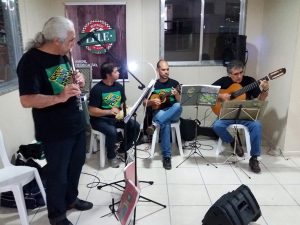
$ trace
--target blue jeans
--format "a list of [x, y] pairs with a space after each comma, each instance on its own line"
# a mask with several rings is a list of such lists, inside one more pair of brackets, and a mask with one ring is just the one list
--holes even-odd
[[42, 142], [42, 147], [44, 151], [47, 162], [46, 173], [46, 191], [48, 214], [49, 220], [53, 223], [66, 218], [66, 208], [75, 201], [78, 195], [78, 185], [82, 167], [85, 161], [86, 147], [86, 135], [84, 130], [78, 134], [62, 140], [47, 142]]
[[[116, 157], [115, 148], [115, 143], [116, 145], [118, 139], [117, 132], [117, 128], [124, 128], [124, 122], [120, 122], [115, 119], [116, 118], [104, 117], [100, 117], [90, 120], [92, 128], [99, 131], [105, 135], [106, 137], [106, 141], [107, 157], [108, 159], [112, 159]], [[137, 138], [139, 133], [140, 127], [139, 123], [134, 121], [135, 120], [131, 119], [127, 122], [126, 127], [126, 132], [127, 130], [126, 137], [127, 135], [126, 144], [126, 150], [130, 149], [133, 146], [134, 140], [138, 139]]]
[[222, 140], [223, 141], [227, 143], [230, 143], [234, 141], [234, 139], [229, 132], [228, 133], [227, 127], [232, 124], [241, 124], [247, 127], [250, 133], [251, 149], [250, 155], [253, 156], [259, 156], [261, 153], [261, 145], [262, 127], [260, 122], [258, 121], [244, 120], [237, 120], [239, 121], [233, 120], [216, 120], [213, 125], [213, 129], [215, 132]]
[[163, 157], [171, 157], [171, 144], [170, 140], [171, 128], [171, 123], [173, 122], [177, 122], [179, 119], [182, 112], [182, 108], [180, 104], [181, 103], [174, 103], [171, 107], [160, 110], [154, 113], [153, 121], [159, 125], [160, 127], [160, 138], [161, 142], [160, 143]]

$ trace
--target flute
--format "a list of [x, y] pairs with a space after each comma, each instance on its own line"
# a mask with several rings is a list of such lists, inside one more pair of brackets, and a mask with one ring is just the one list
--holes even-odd
[[[78, 82], [77, 82], [75, 77], [76, 73], [76, 67], [75, 69], [74, 59], [73, 59], [71, 51], [68, 53], [70, 54], [70, 58], [72, 70], [72, 77], [73, 83], [78, 84]], [[77, 96], [77, 104], [80, 112], [81, 111], [83, 110], [83, 106], [82, 102], [81, 95], [77, 95], [76, 98]]]

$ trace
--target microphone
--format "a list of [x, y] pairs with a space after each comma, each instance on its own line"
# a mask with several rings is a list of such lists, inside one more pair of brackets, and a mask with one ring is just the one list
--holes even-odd
[[94, 31], [90, 32], [85, 33], [85, 35], [76, 43], [81, 46], [84, 41], [88, 38], [92, 37], [95, 38], [95, 36]]

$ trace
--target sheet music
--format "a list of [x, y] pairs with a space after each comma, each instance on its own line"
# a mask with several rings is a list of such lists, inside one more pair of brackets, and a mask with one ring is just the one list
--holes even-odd
[[125, 116], [124, 121], [126, 123], [128, 122], [131, 117], [136, 111], [139, 106], [143, 101], [145, 97], [146, 97], [149, 92], [151, 92], [152, 88], [153, 88], [155, 83], [156, 83], [156, 80], [152, 79], [141, 95], [132, 107], [130, 112]]
[[213, 106], [216, 104], [220, 87], [221, 86], [209, 85], [199, 84], [196, 84], [192, 85], [182, 85], [181, 89], [181, 93], [182, 97], [181, 98], [181, 103], [183, 106], [194, 105], [202, 105]]

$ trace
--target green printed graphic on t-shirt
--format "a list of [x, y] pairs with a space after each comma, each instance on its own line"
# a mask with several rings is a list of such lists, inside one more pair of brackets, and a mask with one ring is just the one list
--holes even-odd
[[110, 108], [115, 107], [119, 108], [121, 104], [121, 95], [120, 91], [115, 91], [117, 92], [103, 93], [102, 96], [102, 108], [107, 109], [112, 109]]
[[58, 94], [62, 92], [62, 91], [66, 85], [66, 84], [71, 83], [71, 71], [69, 66], [65, 64], [61, 64], [50, 68], [47, 68], [46, 71], [48, 78], [48, 79], [51, 84], [54, 94]]

